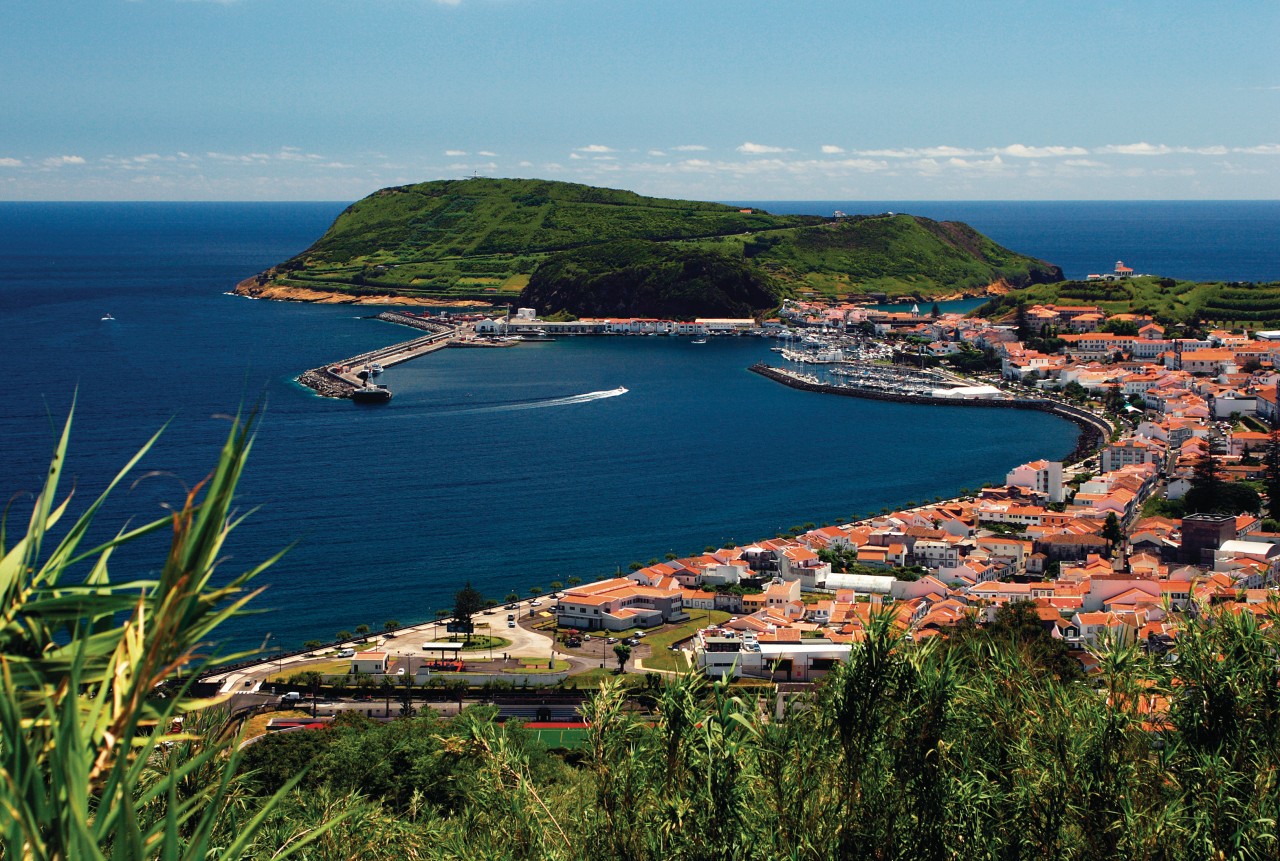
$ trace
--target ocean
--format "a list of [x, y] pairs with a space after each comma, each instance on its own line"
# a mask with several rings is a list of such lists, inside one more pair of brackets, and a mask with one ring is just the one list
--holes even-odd
[[[387, 371], [396, 399], [378, 410], [318, 398], [292, 381], [303, 369], [413, 336], [408, 329], [366, 318], [377, 309], [252, 301], [224, 294], [239, 280], [306, 248], [346, 204], [1, 203], [0, 335], [10, 394], [0, 402], [0, 494], [15, 499], [9, 526], [24, 520], [62, 422], [76, 400], [67, 489], [85, 506], [150, 434], [166, 426], [135, 482], [126, 482], [98, 517], [97, 538], [164, 513], [208, 473], [232, 413], [265, 404], [239, 501], [249, 517], [229, 540], [221, 576], [231, 576], [291, 544], [286, 557], [258, 579], [267, 589], [254, 606], [267, 612], [230, 623], [227, 646], [293, 646], [358, 626], [429, 619], [466, 580], [495, 599], [574, 577], [603, 577], [631, 563], [774, 535], [795, 525], [828, 523], [1001, 480], [1008, 468], [1031, 458], [1063, 456], [1074, 444], [1075, 426], [1043, 414], [905, 405], [827, 397], [788, 389], [745, 371], [752, 362], [775, 355], [757, 339], [564, 339], [503, 350], [447, 350]], [[1070, 276], [1108, 267], [1120, 256], [1139, 271], [1259, 281], [1279, 277], [1280, 205], [1248, 203], [1050, 203], [772, 204], [772, 211], [907, 211], [968, 221], [1007, 246], [1061, 264]], [[113, 558], [116, 578], [147, 576], [164, 558], [155, 540]]]

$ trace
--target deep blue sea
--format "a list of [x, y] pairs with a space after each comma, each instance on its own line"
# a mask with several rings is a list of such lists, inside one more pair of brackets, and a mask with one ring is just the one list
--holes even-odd
[[[346, 204], [0, 203], [0, 340], [8, 395], [0, 400], [0, 496], [17, 498], [11, 520], [24, 520], [62, 421], [77, 397], [67, 488], [83, 506], [154, 431], [169, 423], [134, 483], [127, 483], [99, 516], [99, 536], [162, 514], [207, 473], [228, 426], [226, 415], [265, 398], [266, 407], [239, 499], [251, 516], [229, 541], [222, 570], [228, 577], [292, 543], [288, 556], [259, 579], [268, 589], [255, 605], [270, 612], [234, 623], [226, 630], [235, 646], [255, 645], [270, 631], [273, 645], [291, 646], [363, 624], [428, 619], [467, 580], [495, 598], [573, 576], [595, 578], [637, 561], [769, 536], [798, 523], [832, 521], [978, 486], [1028, 458], [1061, 456], [1073, 446], [1075, 428], [1051, 416], [859, 401], [793, 391], [745, 371], [770, 345], [753, 339], [569, 339], [502, 350], [447, 350], [387, 371], [396, 399], [380, 410], [317, 398], [291, 381], [303, 369], [412, 336], [411, 330], [363, 318], [375, 309], [251, 301], [224, 295], [237, 281], [305, 248]], [[907, 211], [968, 221], [1010, 247], [1061, 264], [1070, 276], [1107, 267], [1119, 256], [1139, 270], [1186, 277], [1266, 280], [1280, 277], [1280, 205], [1273, 203], [1126, 203], [780, 204], [762, 204], [775, 211]], [[163, 548], [154, 542], [114, 557], [115, 577], [144, 576], [162, 561]], [[629, 393], [595, 400], [577, 397], [620, 387]]]

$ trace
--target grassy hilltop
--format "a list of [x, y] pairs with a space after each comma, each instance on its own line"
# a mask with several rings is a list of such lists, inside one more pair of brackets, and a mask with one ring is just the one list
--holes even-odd
[[782, 297], [804, 293], [843, 297], [875, 292], [923, 298], [982, 290], [995, 281], [1017, 286], [1062, 280], [1058, 267], [1007, 250], [966, 225], [903, 215], [862, 216], [837, 220], [816, 216], [780, 216], [713, 203], [643, 197], [632, 192], [541, 180], [474, 178], [383, 189], [347, 208], [312, 248], [241, 285], [241, 292], [285, 298], [396, 296], [439, 302], [483, 301], [531, 305], [544, 312], [679, 314], [743, 313], [773, 307]]

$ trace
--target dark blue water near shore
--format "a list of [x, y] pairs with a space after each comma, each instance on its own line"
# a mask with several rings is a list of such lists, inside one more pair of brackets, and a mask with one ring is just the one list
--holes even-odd
[[[258, 509], [230, 541], [223, 570], [231, 574], [296, 541], [288, 557], [262, 577], [270, 614], [233, 624], [236, 644], [256, 644], [268, 630], [284, 645], [393, 617], [405, 622], [429, 617], [467, 579], [495, 597], [574, 576], [592, 578], [634, 561], [770, 535], [796, 524], [827, 521], [949, 493], [1001, 477], [1008, 467], [1031, 457], [1063, 455], [1074, 443], [1075, 427], [1046, 415], [866, 402], [794, 392], [745, 371], [769, 346], [750, 338], [694, 345], [680, 338], [570, 339], [503, 350], [449, 350], [390, 370], [385, 377], [397, 394], [386, 408], [370, 410], [314, 397], [291, 381], [304, 368], [413, 335], [409, 330], [361, 318], [372, 309], [247, 301], [224, 294], [235, 282], [306, 247], [342, 208], [336, 204], [0, 204], [0, 338], [7, 382], [0, 408], [0, 495], [37, 489], [56, 433], [78, 386], [78, 404], [69, 469], [82, 502], [98, 492], [119, 465], [167, 420], [171, 423], [144, 467], [157, 473], [128, 488], [102, 513], [100, 535], [115, 531], [127, 517], [158, 516], [206, 474], [228, 425], [224, 415], [265, 395], [267, 406], [241, 493], [242, 505]], [[137, 548], [115, 559], [116, 576], [144, 574], [162, 558], [153, 546]], [[1044, 250], [1002, 237], [1011, 247], [1054, 259]], [[630, 391], [618, 397], [581, 397], [621, 386]], [[1223, 260], [1237, 259], [1239, 248], [1221, 248]], [[1039, 224], [1032, 233], [1054, 234], [1053, 224]]]

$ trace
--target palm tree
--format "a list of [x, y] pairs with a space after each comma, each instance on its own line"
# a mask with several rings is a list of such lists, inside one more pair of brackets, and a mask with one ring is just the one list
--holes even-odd
[[355, 632], [362, 640], [366, 637], [370, 631], [370, 627], [365, 624], [356, 625]]
[[508, 593], [505, 599], [508, 603], [512, 603], [517, 601], [520, 599], [520, 595], [513, 591]]
[[570, 587], [574, 587], [582, 583], [582, 578], [575, 576], [571, 576], [566, 579], [566, 581]]
[[396, 619], [389, 619], [383, 623], [383, 629], [386, 633], [392, 631], [400, 627], [400, 622]]
[[625, 669], [625, 665], [627, 661], [631, 656], [632, 651], [630, 647], [624, 643], [618, 643], [612, 648], [617, 659], [619, 666], [618, 673], [621, 674]]

